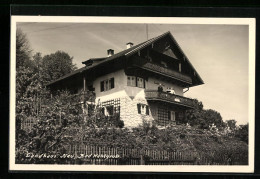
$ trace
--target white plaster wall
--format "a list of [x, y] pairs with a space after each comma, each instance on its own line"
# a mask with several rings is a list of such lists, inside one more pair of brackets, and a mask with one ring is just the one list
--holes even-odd
[[[103, 101], [106, 99], [118, 98], [122, 95], [126, 95], [124, 92], [125, 85], [127, 82], [127, 78], [124, 72], [124, 70], [120, 70], [115, 72], [107, 74], [107, 75], [99, 77], [93, 82], [93, 86], [95, 89], [96, 96], [96, 100], [97, 100], [99, 99]], [[107, 91], [105, 91], [101, 92], [101, 88], [100, 83], [101, 81], [106, 80], [113, 77], [114, 77], [114, 88]], [[103, 99], [104, 97], [104, 100]]]

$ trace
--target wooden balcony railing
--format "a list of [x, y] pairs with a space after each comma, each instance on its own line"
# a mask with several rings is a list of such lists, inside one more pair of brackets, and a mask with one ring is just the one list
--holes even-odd
[[184, 106], [191, 108], [194, 108], [194, 101], [192, 99], [177, 95], [165, 92], [159, 92], [156, 90], [145, 90], [145, 95], [147, 100], [154, 100], [168, 102]]
[[154, 63], [149, 61], [145, 59], [139, 58], [136, 57], [133, 61], [133, 65], [143, 69], [151, 71], [159, 74], [173, 78], [184, 82], [190, 84], [192, 84], [192, 80], [189, 76], [179, 72], [172, 69], [167, 68]]

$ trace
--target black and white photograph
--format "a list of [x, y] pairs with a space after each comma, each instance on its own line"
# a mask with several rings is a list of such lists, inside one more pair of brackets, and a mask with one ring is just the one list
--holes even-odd
[[254, 126], [255, 48], [255, 20], [251, 18], [188, 18], [122, 17], [84, 17], [12, 16], [11, 25], [10, 132], [10, 170], [85, 171], [126, 171], [157, 172], [241, 172], [249, 173], [254, 171]]

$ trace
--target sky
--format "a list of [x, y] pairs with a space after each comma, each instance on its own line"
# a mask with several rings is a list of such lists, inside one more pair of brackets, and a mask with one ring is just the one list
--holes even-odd
[[[213, 109], [219, 112], [224, 120], [235, 119], [238, 124], [244, 124], [248, 122], [248, 89], [249, 77], [248, 73], [249, 63], [249, 30], [247, 25], [202, 25], [188, 24], [148, 24], [148, 37], [149, 39], [164, 33], [170, 31], [177, 41], [184, 52], [203, 80], [205, 84], [190, 88], [185, 94], [186, 97], [195, 98], [202, 101], [205, 109]], [[107, 49], [114, 49], [116, 53], [125, 49], [127, 41], [137, 44], [147, 40], [146, 28], [146, 24], [118, 24], [80, 23], [60, 23], [24, 22], [22, 23], [17, 23], [17, 27], [21, 29], [26, 34], [31, 46], [33, 53], [39, 52], [43, 55], [54, 53], [58, 50], [66, 52], [73, 57], [73, 61], [79, 68], [84, 66], [81, 62], [91, 58], [107, 56]]]

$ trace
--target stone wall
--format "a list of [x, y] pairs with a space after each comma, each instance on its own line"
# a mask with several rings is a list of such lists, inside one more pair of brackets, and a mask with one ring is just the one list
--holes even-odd
[[120, 118], [124, 121], [125, 127], [131, 128], [136, 127], [142, 124], [143, 122], [143, 120], [151, 122], [153, 119], [150, 108], [149, 111], [149, 115], [143, 114], [138, 114], [137, 104], [139, 103], [148, 105], [147, 104], [147, 101], [143, 98], [136, 98], [132, 99], [129, 97], [125, 97], [120, 99], [120, 107], [121, 105], [120, 112]]

